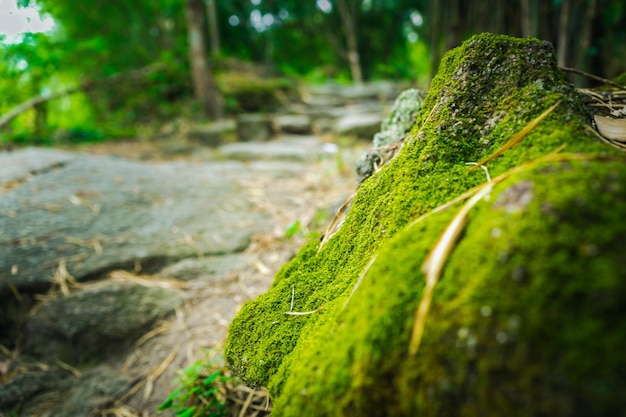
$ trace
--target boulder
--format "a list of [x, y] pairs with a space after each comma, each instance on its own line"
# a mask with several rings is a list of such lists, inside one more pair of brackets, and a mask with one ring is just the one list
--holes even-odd
[[[623, 154], [597, 141], [574, 88], [565, 80], [556, 63], [552, 45], [538, 40], [483, 34], [472, 38], [445, 55], [415, 123], [396, 158], [362, 183], [338, 232], [320, 242], [310, 242], [277, 274], [271, 290], [245, 305], [231, 324], [225, 352], [229, 367], [251, 386], [267, 386], [275, 402], [273, 416], [480, 416], [484, 415], [549, 416], [619, 415], [626, 407], [626, 360], [620, 349], [626, 344], [626, 222], [626, 159]], [[486, 169], [472, 169], [466, 163], [479, 163]]]
[[[55, 151], [26, 149], [5, 154], [2, 169], [9, 181], [4, 183], [5, 191], [0, 199], [0, 330], [0, 341], [5, 337], [31, 304], [34, 294], [46, 292], [52, 285], [52, 277], [67, 274], [80, 281], [98, 278], [102, 273], [117, 269], [132, 269], [139, 266], [145, 271], [155, 271], [170, 262], [185, 258], [238, 252], [247, 247], [251, 235], [264, 226], [264, 217], [245, 196], [238, 181], [244, 174], [254, 176], [254, 165], [248, 170], [239, 162], [214, 161], [209, 164], [178, 162], [148, 164], [115, 158], [62, 153]], [[35, 163], [32, 158], [40, 158], [48, 163]]]
[[363, 114], [347, 114], [337, 119], [335, 123], [334, 134], [342, 136], [354, 136], [361, 139], [371, 139], [373, 135], [379, 131], [383, 117], [381, 113], [365, 113]]
[[24, 352], [41, 358], [51, 356], [74, 365], [103, 359], [110, 354], [121, 352], [148, 330], [150, 325], [182, 304], [182, 297], [174, 290], [148, 286], [149, 282], [140, 284], [131, 282], [102, 281], [67, 296], [62, 296], [43, 302], [29, 316], [24, 327]]
[[413, 126], [423, 102], [424, 94], [420, 91], [416, 89], [407, 89], [399, 95], [394, 104], [390, 114], [382, 123], [380, 132], [376, 133], [373, 138], [373, 149], [363, 154], [357, 165], [357, 172], [359, 183], [374, 173], [376, 167], [382, 164], [384, 160], [394, 154], [396, 150], [393, 146], [401, 144], [409, 131]]
[[307, 115], [287, 114], [285, 115], [279, 115], [274, 118], [274, 130], [281, 133], [300, 134], [311, 134], [311, 120]]
[[317, 136], [287, 135], [278, 139], [265, 142], [256, 142], [236, 143], [224, 145], [220, 149], [220, 153], [225, 156], [232, 159], [246, 160], [261, 159], [272, 159], [302, 161], [313, 160], [320, 157], [326, 153], [324, 144]]
[[20, 371], [15, 371], [11, 374], [3, 375], [2, 384], [0, 384], [0, 413], [9, 413], [21, 404], [32, 404], [33, 398], [42, 393], [52, 390], [58, 390], [62, 391], [68, 389], [72, 384], [70, 373], [65, 370], [59, 369], [35, 370], [25, 371], [24, 369]]
[[31, 176], [59, 168], [71, 161], [76, 159], [77, 155], [73, 153], [60, 150], [33, 148], [25, 148], [17, 152], [4, 152], [0, 153], [0, 190], [9, 188], [30, 179]]
[[247, 114], [239, 114], [237, 121], [237, 136], [240, 142], [260, 142], [267, 141], [271, 136], [272, 131], [270, 118], [266, 114], [258, 113], [251, 113]]
[[[60, 368], [43, 371], [28, 371], [0, 385], [0, 410], [8, 415], [34, 416], [43, 415], [51, 417], [84, 416], [97, 415], [99, 410], [111, 409], [112, 399], [118, 397], [126, 391], [132, 382], [129, 376], [119, 372], [106, 365], [100, 365], [82, 372], [75, 370], [75, 376]], [[2, 397], [6, 392], [7, 398]]]
[[199, 259], [191, 258], [185, 259], [164, 268], [157, 274], [164, 278], [172, 278], [181, 281], [202, 280], [211, 283], [228, 275], [233, 273], [245, 265], [250, 265], [253, 261], [252, 255], [238, 253], [236, 254], [230, 254], [219, 256], [212, 256]]
[[231, 142], [234, 138], [236, 130], [236, 124], [234, 120], [222, 120], [220, 121], [216, 121], [209, 124], [192, 126], [187, 133], [188, 140], [208, 146], [212, 147], [216, 147], [226, 142]]

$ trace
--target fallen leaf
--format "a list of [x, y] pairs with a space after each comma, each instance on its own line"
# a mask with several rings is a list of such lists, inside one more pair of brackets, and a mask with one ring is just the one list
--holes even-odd
[[598, 130], [605, 138], [621, 142], [626, 142], [626, 118], [615, 118], [595, 115], [594, 117]]

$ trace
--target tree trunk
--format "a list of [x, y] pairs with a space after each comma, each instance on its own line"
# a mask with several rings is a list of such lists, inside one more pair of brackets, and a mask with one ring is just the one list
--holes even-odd
[[563, 67], [568, 65], [570, 50], [570, 41], [569, 36], [570, 34], [569, 27], [571, 12], [571, 6], [572, 0], [563, 0], [560, 11], [559, 20], [557, 58], [558, 65]]
[[588, 55], [592, 40], [592, 35], [593, 23], [595, 19], [598, 0], [590, 0], [587, 5], [583, 20], [578, 43], [579, 45], [576, 55], [575, 64], [576, 68], [587, 72], [589, 69]]
[[460, 2], [455, 0], [448, 3], [445, 11], [447, 14], [446, 20], [448, 28], [445, 38], [445, 49], [444, 53], [451, 49], [452, 49], [459, 45], [462, 40], [463, 25], [462, 18], [462, 11], [460, 10], [461, 6]]
[[522, 37], [539, 37], [539, 7], [536, 0], [521, 0], [521, 19]]
[[206, 34], [204, 21], [205, 11], [203, 0], [186, 0], [186, 13], [188, 28], [188, 36], [189, 54], [194, 92], [195, 97], [202, 109], [204, 115], [210, 119], [219, 119], [222, 114], [222, 99], [217, 89], [207, 56]]
[[217, 14], [216, 4], [216, 0], [207, 0], [207, 18], [209, 29], [210, 46], [211, 56], [215, 57], [215, 56], [219, 55], [221, 47]]
[[347, 52], [347, 56], [352, 78], [355, 83], [358, 84], [362, 83], [363, 79], [361, 70], [360, 57], [358, 50], [358, 46], [356, 30], [356, 20], [357, 16], [356, 3], [352, 1], [350, 9], [346, 1], [348, 0], [337, 0], [337, 5], [344, 30], [346, 38]]
[[[440, 37], [442, 36], [441, 27], [442, 22], [441, 11], [441, 3], [437, 1], [433, 1], [428, 3], [427, 9], [428, 13], [428, 17], [427, 21], [429, 25], [429, 40], [431, 75], [431, 79], [436, 74], [439, 66], [439, 63], [442, 57]], [[445, 37], [445, 31], [443, 35]]]

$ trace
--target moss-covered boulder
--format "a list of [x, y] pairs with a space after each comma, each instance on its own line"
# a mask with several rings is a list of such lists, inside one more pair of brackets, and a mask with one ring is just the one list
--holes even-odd
[[[225, 354], [232, 369], [249, 384], [267, 386], [276, 402], [274, 416], [566, 416], [621, 415], [626, 408], [626, 306], [626, 172], [626, 158], [596, 140], [573, 87], [564, 80], [556, 65], [550, 43], [485, 34], [473, 38], [446, 55], [402, 150], [389, 164], [361, 184], [341, 228], [321, 249], [319, 242], [310, 242], [279, 272], [270, 291], [245, 305], [232, 324]], [[471, 169], [465, 164], [485, 160], [527, 127], [528, 132], [519, 143], [484, 164], [493, 181], [487, 185], [484, 169]], [[444, 256], [431, 258], [428, 284], [423, 262], [435, 248]]]

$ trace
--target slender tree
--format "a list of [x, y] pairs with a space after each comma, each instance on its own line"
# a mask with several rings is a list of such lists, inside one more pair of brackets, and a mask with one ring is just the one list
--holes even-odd
[[354, 0], [337, 0], [337, 6], [341, 20], [345, 37], [346, 50], [346, 54], [353, 81], [358, 84], [363, 82], [358, 44], [357, 23], [358, 12], [360, 1]]
[[221, 48], [221, 44], [218, 19], [217, 12], [216, 0], [207, 0], [206, 11], [207, 9], [207, 20], [209, 28], [210, 49], [212, 57], [219, 55]]
[[206, 15], [203, 0], [186, 0], [186, 12], [188, 32], [188, 37], [189, 55], [194, 94], [205, 116], [213, 120], [221, 118], [222, 114], [222, 99], [215, 82], [207, 56], [206, 33], [206, 27], [204, 17]]

